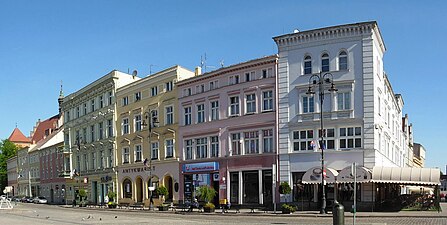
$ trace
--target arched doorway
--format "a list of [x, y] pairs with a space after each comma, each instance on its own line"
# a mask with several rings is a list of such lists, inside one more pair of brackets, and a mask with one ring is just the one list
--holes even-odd
[[122, 186], [123, 192], [122, 192], [123, 194], [123, 198], [132, 198], [132, 187], [131, 180], [127, 178], [123, 181], [123, 188]]
[[173, 185], [173, 180], [171, 176], [166, 176], [164, 180], [164, 183], [168, 190], [168, 196], [166, 196], [166, 201], [172, 202], [173, 200], [173, 190], [174, 192]]
[[143, 182], [141, 177], [137, 177], [136, 180], [136, 201], [139, 202], [143, 202]]

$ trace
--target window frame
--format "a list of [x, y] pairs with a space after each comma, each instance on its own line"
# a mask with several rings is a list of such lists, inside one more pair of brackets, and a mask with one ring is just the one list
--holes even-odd
[[[346, 51], [344, 50], [342, 50], [338, 55], [338, 69], [341, 70], [348, 70], [348, 55]], [[342, 58], [345, 61], [343, 62], [342, 63]]]
[[329, 54], [326, 52], [321, 55], [321, 72], [329, 72], [330, 70], [330, 63]]
[[310, 55], [306, 55], [304, 56], [303, 65], [303, 74], [306, 75], [312, 74], [312, 57]]
[[[265, 90], [267, 91], [262, 91], [262, 112], [266, 112], [273, 111], [274, 107], [273, 108], [274, 104], [273, 99], [274, 101], [273, 94], [273, 90]], [[269, 93], [270, 94], [266, 97], [265, 93]], [[266, 108], [266, 103], [267, 101], [268, 108]]]
[[249, 94], [245, 94], [245, 101], [246, 105], [245, 109], [246, 113], [244, 114], [255, 114], [257, 112], [256, 99], [256, 94], [254, 93], [247, 93]]

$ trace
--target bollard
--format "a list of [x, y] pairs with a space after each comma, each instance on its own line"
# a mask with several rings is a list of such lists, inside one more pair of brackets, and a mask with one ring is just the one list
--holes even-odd
[[335, 202], [333, 208], [333, 225], [343, 225], [345, 224], [344, 213], [344, 206], [341, 204], [337, 202]]

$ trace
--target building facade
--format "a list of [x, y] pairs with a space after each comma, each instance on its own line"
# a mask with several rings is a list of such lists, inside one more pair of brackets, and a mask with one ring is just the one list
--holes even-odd
[[18, 187], [17, 185], [18, 181], [18, 177], [17, 168], [18, 170], [17, 163], [17, 156], [16, 156], [9, 158], [7, 161], [7, 172], [8, 182], [8, 186], [12, 187], [12, 189], [10, 193], [9, 194], [10, 196], [14, 196], [18, 195]]
[[[402, 113], [403, 101], [401, 95], [395, 95], [383, 67], [383, 55], [386, 49], [376, 22], [365, 22], [324, 28], [282, 35], [274, 38], [279, 50], [278, 83], [278, 109], [280, 181], [292, 183], [293, 194], [285, 197], [282, 201], [295, 201], [302, 200], [316, 203], [320, 199], [319, 190], [320, 185], [303, 185], [302, 181], [304, 173], [315, 168], [321, 168], [321, 152], [320, 147], [324, 147], [325, 162], [326, 168], [340, 171], [355, 162], [359, 166], [372, 170], [374, 166], [403, 167], [406, 152], [403, 147], [404, 139], [402, 129]], [[318, 90], [316, 95], [308, 95], [309, 87], [313, 87], [313, 75], [324, 76], [334, 83], [337, 92], [329, 92], [330, 86], [325, 86], [323, 105], [320, 105]], [[376, 197], [374, 191], [376, 187], [371, 183], [365, 183], [358, 187], [360, 194], [356, 197], [363, 202], [373, 202]], [[327, 190], [328, 201], [332, 201], [334, 197], [333, 184], [329, 184]], [[320, 130], [320, 111], [323, 111], [324, 131]], [[352, 184], [347, 184], [340, 189], [353, 190]], [[352, 200], [352, 193], [348, 192], [344, 194], [348, 200]], [[319, 143], [321, 134], [324, 134], [324, 143]], [[316, 171], [314, 175], [320, 177], [321, 169]]]
[[177, 202], [179, 197], [178, 192], [179, 172], [179, 157], [178, 144], [180, 140], [177, 132], [179, 121], [177, 91], [177, 82], [195, 76], [193, 72], [179, 66], [174, 66], [122, 87], [117, 90], [117, 150], [119, 201], [147, 202], [150, 197], [152, 191], [149, 187], [157, 188], [164, 185], [168, 190], [168, 194], [165, 199], [172, 202]]
[[116, 165], [115, 127], [116, 115], [116, 102], [115, 97], [116, 89], [140, 78], [114, 70], [113, 71], [89, 84], [81, 89], [61, 99], [60, 100], [60, 110], [63, 114], [64, 128], [64, 169], [62, 176], [71, 180], [67, 184], [65, 193], [68, 203], [78, 197], [79, 190], [83, 189], [87, 191], [87, 200], [95, 204], [103, 203], [107, 193], [112, 190], [116, 191], [116, 180], [117, 176]]
[[272, 205], [274, 192], [272, 186], [275, 179], [275, 172], [272, 167], [276, 162], [276, 86], [277, 56], [273, 55], [226, 67], [185, 80], [178, 84], [179, 92], [179, 105], [180, 123], [178, 135], [181, 154], [179, 188], [181, 201], [193, 201], [196, 195], [196, 190], [199, 186], [206, 185], [213, 187], [219, 194], [214, 198], [214, 204], [218, 204], [220, 200], [226, 199], [233, 204], [261, 204]]

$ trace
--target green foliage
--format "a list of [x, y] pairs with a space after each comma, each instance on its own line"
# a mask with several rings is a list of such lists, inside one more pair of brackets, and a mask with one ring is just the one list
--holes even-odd
[[16, 156], [18, 148], [15, 144], [6, 139], [7, 140], [0, 141], [0, 191], [2, 191], [7, 185], [8, 180], [7, 175], [7, 160], [12, 157]]
[[198, 191], [197, 195], [201, 198], [208, 203], [209, 203], [213, 200], [217, 193], [217, 191], [213, 188], [209, 186], [205, 185], [198, 187]]
[[279, 187], [279, 193], [282, 194], [290, 194], [291, 192], [291, 188], [289, 184], [287, 183], [289, 182], [282, 182]]
[[169, 194], [168, 189], [164, 186], [160, 186], [154, 191], [160, 196], [167, 196]]
[[87, 191], [84, 189], [80, 189], [79, 192], [79, 196], [82, 197], [87, 197]]
[[109, 199], [109, 203], [114, 201], [115, 197], [116, 197], [116, 193], [112, 191], [109, 191], [107, 194], [107, 195]]
[[204, 206], [204, 208], [215, 209], [215, 205], [213, 203], [209, 202], [207, 202]]
[[284, 204], [281, 205], [281, 209], [284, 211], [294, 212], [298, 209], [297, 208], [295, 205], [292, 205], [284, 203]]

